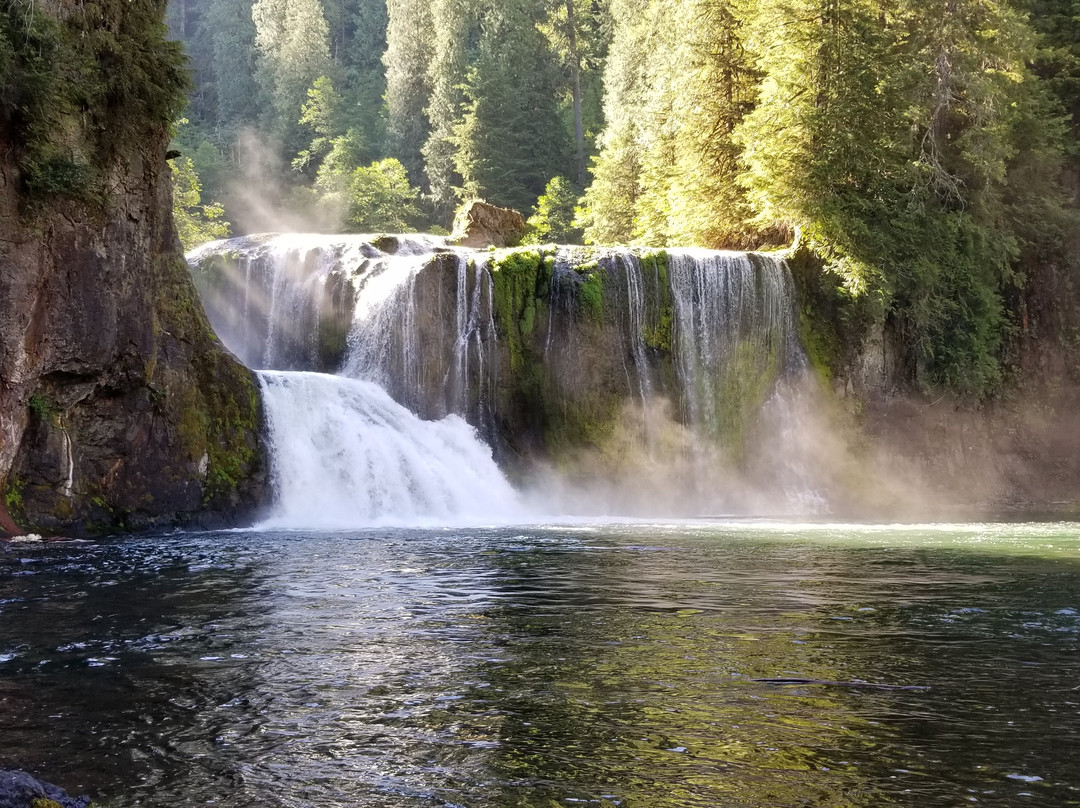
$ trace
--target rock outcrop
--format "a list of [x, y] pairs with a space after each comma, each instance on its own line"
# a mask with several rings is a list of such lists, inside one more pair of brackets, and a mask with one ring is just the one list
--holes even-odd
[[499, 248], [516, 246], [520, 244], [526, 232], [526, 224], [523, 215], [515, 210], [495, 206], [481, 200], [474, 200], [462, 206], [455, 218], [452, 241], [460, 246], [476, 248], [495, 247]]
[[85, 796], [74, 798], [69, 796], [66, 791], [54, 785], [41, 781], [22, 771], [6, 770], [0, 772], [0, 808], [88, 808], [91, 804], [90, 798]]
[[[172, 223], [170, 174], [165, 158], [173, 107], [156, 97], [171, 80], [180, 96], [179, 62], [171, 62], [161, 23], [164, 1], [135, 13], [122, 3], [106, 3], [76, 18], [64, 2], [40, 3], [18, 38], [11, 38], [15, 11], [9, 10], [0, 33], [20, 47], [52, 49], [56, 65], [15, 55], [16, 83], [52, 88], [51, 109], [0, 107], [0, 493], [0, 530], [11, 533], [19, 527], [50, 533], [76, 534], [193, 522], [229, 522], [259, 506], [266, 493], [265, 455], [260, 436], [260, 404], [254, 376], [221, 347], [205, 318]], [[68, 104], [64, 82], [109, 85], [109, 72], [125, 68], [100, 59], [78, 59], [85, 76], [58, 75], [70, 50], [92, 49], [107, 39], [102, 32], [132, 40], [132, 59], [158, 59], [162, 64], [141, 65], [143, 79], [155, 86], [137, 87], [80, 116], [77, 104]]]

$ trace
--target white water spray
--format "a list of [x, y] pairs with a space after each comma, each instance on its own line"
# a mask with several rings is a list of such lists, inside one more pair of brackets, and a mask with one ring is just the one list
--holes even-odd
[[[505, 394], [514, 369], [496, 324], [495, 278], [499, 270], [489, 253], [453, 247], [443, 239], [421, 236], [254, 236], [207, 246], [189, 256], [201, 269], [204, 286], [215, 301], [222, 337], [243, 336], [242, 359], [272, 369], [334, 369], [342, 376], [265, 372], [260, 376], [269, 419], [278, 510], [271, 525], [338, 527], [387, 523], [471, 523], [521, 520], [517, 496], [494, 464], [486, 439], [506, 458], [520, 450], [507, 442], [506, 425], [520, 416], [520, 403]], [[766, 488], [801, 509], [819, 509], [808, 454], [800, 450], [798, 406], [787, 383], [804, 366], [794, 321], [792, 281], [783, 260], [770, 256], [688, 249], [667, 250], [667, 264], [645, 262], [633, 249], [614, 248], [588, 254], [561, 246], [552, 258], [547, 299], [535, 305], [543, 329], [534, 341], [523, 324], [520, 341], [543, 357], [533, 382], [551, 401], [588, 399], [587, 385], [596, 384], [625, 401], [618, 427], [590, 480], [610, 472], [612, 485], [624, 485], [628, 474], [666, 480], [681, 512], [757, 506], [733, 462], [751, 439], [756, 450], [764, 439], [784, 461], [782, 474], [771, 461]], [[593, 257], [603, 277], [603, 314], [582, 315], [582, 265]]]
[[452, 415], [440, 421], [423, 421], [391, 399], [383, 389], [374, 383], [314, 373], [264, 371], [259, 374], [267, 415], [277, 500], [274, 514], [264, 527], [341, 529], [380, 524], [479, 524], [519, 521], [525, 516], [517, 495], [494, 462], [490, 450], [463, 419]]

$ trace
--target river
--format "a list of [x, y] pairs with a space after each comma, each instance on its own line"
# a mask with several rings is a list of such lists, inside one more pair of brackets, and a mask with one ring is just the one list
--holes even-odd
[[[0, 547], [0, 767], [20, 767], [113, 806], [620, 806], [642, 808], [686, 806], [1077, 805], [1080, 794], [1080, 524], [860, 526], [735, 520], [457, 529], [378, 529], [337, 533], [239, 531], [119, 537], [97, 543], [17, 544]], [[908, 689], [753, 681], [790, 678], [902, 686]]]

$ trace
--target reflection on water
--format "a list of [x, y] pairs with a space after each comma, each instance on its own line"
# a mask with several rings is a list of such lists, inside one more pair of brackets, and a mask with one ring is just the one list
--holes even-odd
[[[737, 523], [303, 534], [227, 533], [130, 538], [97, 545], [12, 545], [0, 548], [0, 767], [21, 767], [117, 805], [344, 806], [688, 806], [1075, 805], [1080, 798], [1080, 525], [871, 527]], [[929, 690], [875, 690], [815, 685], [785, 687], [750, 681], [768, 676], [929, 686]]]

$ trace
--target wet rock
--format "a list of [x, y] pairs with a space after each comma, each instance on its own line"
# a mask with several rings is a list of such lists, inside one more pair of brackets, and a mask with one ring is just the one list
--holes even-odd
[[515, 210], [495, 206], [481, 200], [475, 200], [462, 206], [455, 217], [454, 230], [451, 241], [461, 246], [480, 248], [492, 246], [497, 248], [516, 246], [521, 243], [526, 231], [526, 223], [521, 213]]
[[89, 796], [71, 797], [62, 789], [52, 784], [41, 781], [22, 771], [0, 770], [0, 808], [88, 808], [91, 803]]
[[[62, 194], [42, 197], [29, 205], [19, 157], [24, 135], [13, 122], [0, 121], [0, 526], [0, 532], [77, 535], [172, 524], [230, 524], [244, 519], [269, 496], [257, 384], [253, 375], [222, 347], [205, 319], [172, 222], [167, 123], [125, 118], [117, 111], [102, 112], [104, 127], [122, 132], [139, 126], [138, 137], [117, 138], [116, 153], [100, 158], [107, 203]], [[65, 150], [93, 152], [97, 137], [80, 120], [57, 120], [56, 128], [74, 133]], [[124, 3], [84, 24], [112, 32]], [[38, 5], [35, 14], [61, 14], [64, 3]]]

